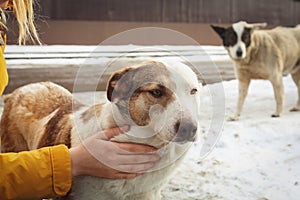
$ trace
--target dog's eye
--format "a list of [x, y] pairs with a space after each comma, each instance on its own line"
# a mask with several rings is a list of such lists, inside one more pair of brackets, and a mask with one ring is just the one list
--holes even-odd
[[228, 39], [226, 43], [227, 45], [224, 46], [234, 46], [232, 45], [236, 44], [237, 40], [237, 36], [236, 33], [233, 32], [228, 35]]
[[248, 33], [244, 33], [242, 36], [242, 41], [245, 42], [246, 42], [250, 39], [250, 35]]
[[248, 29], [246, 28], [243, 33], [242, 36], [242, 40], [246, 45], [247, 48], [250, 44], [251, 40], [251, 29]]
[[199, 91], [195, 88], [193, 88], [190, 92], [191, 95], [193, 95], [197, 93]]
[[158, 89], [155, 89], [148, 92], [155, 98], [160, 98], [163, 94], [163, 92], [162, 91]]

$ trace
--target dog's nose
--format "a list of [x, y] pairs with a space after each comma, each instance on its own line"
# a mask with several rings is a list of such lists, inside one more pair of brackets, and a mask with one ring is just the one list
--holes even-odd
[[176, 141], [174, 142], [182, 142], [195, 141], [196, 137], [197, 129], [197, 124], [194, 122], [190, 120], [181, 120], [175, 124], [175, 130], [177, 134], [174, 140]]
[[242, 57], [243, 52], [241, 48], [238, 48], [236, 52], [237, 57]]

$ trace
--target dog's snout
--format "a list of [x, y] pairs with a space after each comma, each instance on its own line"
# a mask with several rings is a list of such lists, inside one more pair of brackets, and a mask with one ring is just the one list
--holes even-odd
[[175, 126], [175, 130], [177, 134], [175, 138], [175, 142], [181, 142], [194, 141], [196, 138], [197, 128], [197, 124], [194, 122], [190, 120], [182, 120], [178, 122], [177, 122]]
[[238, 48], [236, 52], [237, 57], [242, 57], [243, 53], [242, 49], [240, 48]]

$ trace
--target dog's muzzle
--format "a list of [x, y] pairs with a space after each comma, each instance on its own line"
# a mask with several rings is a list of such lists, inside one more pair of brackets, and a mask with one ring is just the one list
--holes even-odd
[[243, 52], [241, 48], [238, 48], [236, 52], [236, 56], [239, 58], [241, 58], [243, 54]]
[[179, 121], [175, 124], [175, 130], [177, 134], [173, 140], [175, 142], [182, 143], [187, 142], [191, 142], [195, 141], [197, 132], [197, 123], [193, 121], [190, 119], [183, 119]]

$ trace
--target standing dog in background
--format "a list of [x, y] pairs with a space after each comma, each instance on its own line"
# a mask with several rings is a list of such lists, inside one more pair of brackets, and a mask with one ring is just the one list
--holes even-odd
[[240, 21], [227, 28], [212, 26], [215, 32], [217, 32], [223, 41], [224, 46], [228, 52], [229, 56], [235, 61], [235, 70], [237, 78], [239, 82], [239, 94], [236, 113], [228, 120], [238, 120], [246, 97], [251, 79], [262, 79], [269, 80], [272, 84], [276, 101], [276, 110], [272, 117], [279, 117], [283, 111], [284, 99], [283, 76], [290, 73], [298, 89], [298, 101], [296, 106], [290, 109], [290, 111], [300, 111], [300, 25], [294, 28], [279, 27], [269, 30], [258, 30], [261, 28], [265, 27], [266, 23], [249, 24], [243, 21]]

